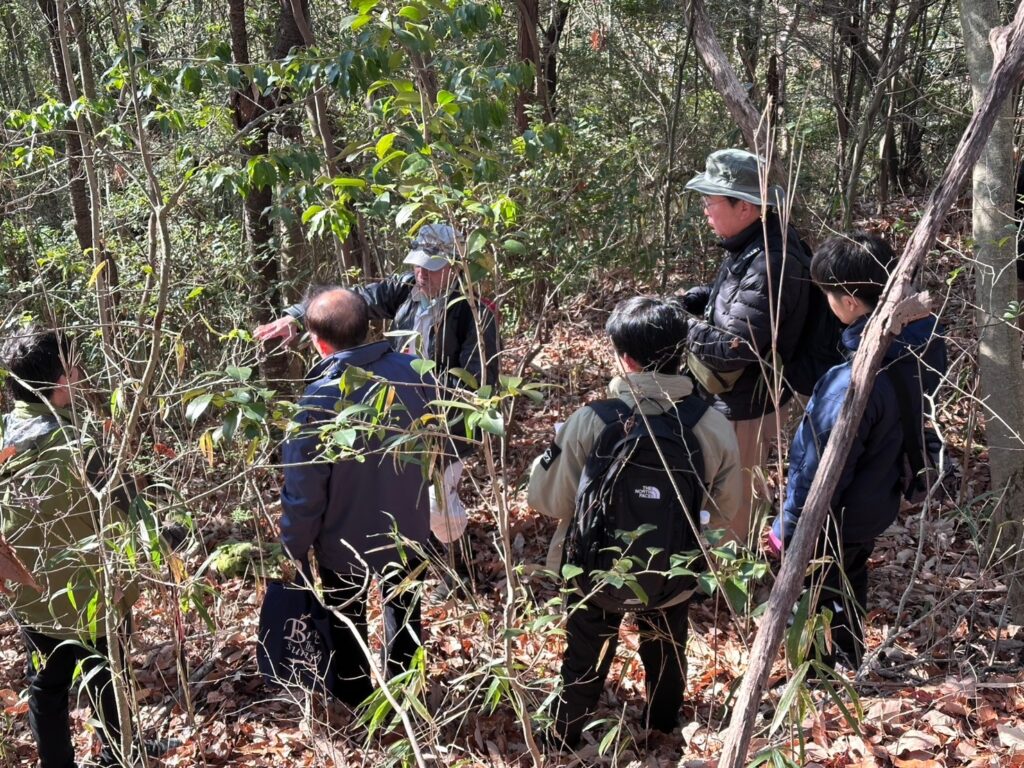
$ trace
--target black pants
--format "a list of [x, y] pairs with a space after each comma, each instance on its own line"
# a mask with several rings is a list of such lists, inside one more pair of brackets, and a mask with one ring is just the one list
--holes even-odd
[[69, 697], [74, 682], [74, 674], [78, 663], [82, 664], [81, 678], [95, 716], [104, 726], [99, 732], [107, 754], [113, 745], [120, 745], [121, 733], [113, 682], [107, 659], [108, 645], [106, 639], [99, 639], [93, 649], [60, 640], [23, 626], [22, 630], [28, 658], [29, 704], [29, 723], [37, 744], [41, 768], [75, 768], [76, 764], [70, 728]]
[[[566, 648], [561, 670], [562, 691], [557, 706], [555, 718], [558, 733], [567, 746], [574, 747], [578, 744], [584, 727], [594, 712], [617, 647], [619, 628], [624, 614], [605, 612], [593, 606], [571, 604], [567, 627]], [[665, 609], [635, 614], [639, 635], [639, 654], [645, 668], [648, 705], [646, 719], [649, 727], [667, 732], [678, 726], [686, 673], [685, 649], [688, 630], [688, 601]]]
[[832, 667], [838, 660], [853, 669], [858, 668], [864, 652], [864, 618], [866, 614], [868, 587], [868, 561], [873, 551], [875, 540], [864, 543], [846, 543], [836, 546], [832, 536], [826, 540], [826, 556], [833, 560], [807, 577], [806, 586], [810, 589], [822, 588], [817, 609], [827, 608], [832, 612], [831, 631], [833, 650], [824, 656], [823, 661]]
[[[391, 571], [381, 579], [385, 643], [383, 651], [385, 671], [389, 678], [406, 670], [421, 642], [421, 612], [418, 590], [397, 588], [409, 571], [404, 569], [400, 571]], [[359, 705], [374, 689], [369, 662], [350, 628], [332, 613], [331, 618], [331, 632], [334, 649], [334, 671], [337, 678], [333, 694], [351, 706]], [[325, 604], [350, 619], [363, 642], [368, 642], [367, 612], [371, 579], [364, 579], [361, 574], [344, 574], [321, 568]]]

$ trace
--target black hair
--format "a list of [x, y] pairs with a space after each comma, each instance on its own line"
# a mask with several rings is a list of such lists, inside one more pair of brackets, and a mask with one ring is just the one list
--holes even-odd
[[6, 385], [14, 399], [29, 402], [42, 402], [48, 400], [61, 377], [65, 375], [71, 363], [73, 347], [71, 342], [63, 333], [34, 324], [17, 333], [6, 340], [0, 353], [0, 362], [9, 373], [6, 379]]
[[873, 310], [877, 306], [896, 258], [892, 247], [879, 236], [863, 232], [856, 232], [851, 234], [829, 238], [817, 248], [811, 263], [811, 278], [826, 293], [855, 296]]
[[670, 300], [647, 296], [638, 296], [618, 302], [606, 324], [606, 330], [616, 351], [621, 355], [628, 355], [646, 370], [662, 373], [678, 373], [686, 344], [688, 329], [686, 314], [678, 304]]
[[369, 333], [369, 308], [364, 298], [354, 291], [344, 288], [335, 288], [320, 292], [309, 302], [305, 318], [305, 323], [308, 330], [337, 350], [347, 349], [362, 344]]

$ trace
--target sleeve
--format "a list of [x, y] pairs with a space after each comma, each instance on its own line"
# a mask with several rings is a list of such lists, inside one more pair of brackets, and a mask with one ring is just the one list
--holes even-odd
[[544, 453], [535, 460], [532, 466], [528, 487], [528, 504], [541, 513], [558, 520], [558, 525], [552, 537], [546, 561], [546, 569], [557, 572], [561, 564], [564, 541], [573, 517], [577, 489], [588, 457], [603, 427], [600, 417], [589, 408], [584, 407], [571, 415]]
[[563, 520], [571, 518], [574, 512], [576, 493], [588, 456], [600, 432], [600, 418], [590, 408], [582, 408], [571, 415], [544, 453], [535, 460], [531, 468], [527, 499], [530, 506], [546, 516]]
[[[697, 424], [694, 431], [701, 443], [705, 459], [705, 481], [707, 485], [707, 497], [705, 501], [710, 518], [707, 526], [711, 529], [725, 529], [733, 539], [738, 539], [736, 527], [744, 513], [742, 509], [742, 470], [739, 457], [739, 449], [734, 429], [725, 418], [711, 420], [706, 417]], [[716, 412], [709, 412], [708, 417], [721, 416]], [[746, 523], [745, 519], [741, 527], [745, 534]]]
[[[496, 385], [500, 369], [498, 355], [500, 346], [497, 319], [493, 310], [481, 301], [476, 312], [471, 310], [464, 312], [464, 327], [460, 329], [459, 366], [474, 376], [478, 382], [482, 382], [482, 371], [487, 370], [487, 384]], [[452, 386], [458, 386], [461, 382], [454, 376], [452, 381], [445, 382]], [[482, 332], [482, 338], [478, 333], [476, 316], [478, 313]], [[458, 301], [468, 301], [463, 296]]]
[[711, 285], [699, 285], [690, 288], [678, 297], [679, 302], [686, 312], [695, 315], [702, 315], [710, 298]]
[[354, 286], [353, 290], [361, 295], [368, 302], [371, 320], [393, 320], [399, 309], [408, 299], [414, 286], [414, 277], [410, 274], [360, 286]]
[[282, 462], [284, 466], [284, 485], [281, 493], [282, 513], [280, 521], [280, 535], [282, 544], [292, 558], [307, 563], [309, 549], [318, 537], [327, 507], [329, 482], [333, 465], [319, 457], [319, 433], [317, 427], [333, 415], [329, 409], [330, 398], [316, 394], [316, 384], [308, 390], [299, 403], [299, 413], [295, 419], [295, 434], [284, 442], [282, 449]]
[[773, 319], [781, 324], [781, 318], [772, 318], [770, 297], [779, 297], [783, 266], [783, 255], [776, 253], [766, 254], [762, 252], [754, 258], [739, 279], [739, 284], [731, 303], [724, 312], [716, 313], [716, 324], [711, 324], [702, 319], [692, 319], [688, 339], [690, 350], [710, 368], [723, 372], [739, 370], [763, 358], [771, 346], [773, 334]]
[[297, 303], [284, 309], [284, 314], [293, 318], [301, 329], [305, 330], [305, 323], [306, 305], [303, 303]]
[[[791, 540], [808, 496], [830, 436], [838, 419], [845, 394], [849, 386], [850, 366], [842, 366], [832, 369], [819, 381], [797, 430], [790, 451], [790, 461], [782, 514], [773, 524], [771, 531], [788, 545]], [[871, 415], [872, 408], [870, 403], [853, 438], [848, 456], [830, 504], [834, 508], [841, 507], [843, 496], [852, 483], [860, 456], [864, 453], [867, 437], [876, 418]]]

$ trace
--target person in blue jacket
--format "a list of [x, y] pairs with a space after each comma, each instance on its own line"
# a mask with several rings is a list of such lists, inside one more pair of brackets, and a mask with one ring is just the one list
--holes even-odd
[[[830, 513], [818, 545], [832, 562], [808, 578], [808, 587], [821, 586], [820, 604], [833, 612], [831, 631], [834, 649], [824, 660], [832, 665], [838, 659], [851, 668], [858, 666], [863, 652], [863, 618], [866, 613], [869, 559], [878, 536], [897, 518], [902, 497], [914, 481], [908, 467], [917, 465], [907, 451], [923, 451], [923, 442], [913, 438], [923, 432], [924, 395], [933, 393], [946, 364], [944, 343], [934, 315], [909, 323], [891, 343], [876, 379], [830, 506]], [[811, 275], [816, 285], [825, 292], [830, 308], [844, 325], [843, 343], [850, 356], [858, 348], [869, 314], [876, 308], [896, 257], [889, 245], [876, 235], [859, 233], [829, 239], [819, 247], [812, 260]], [[851, 380], [852, 359], [828, 370], [815, 387], [790, 449], [788, 477], [782, 515], [775, 520], [769, 533], [769, 545], [777, 551], [790, 542]]]
[[[284, 480], [280, 534], [285, 549], [308, 572], [309, 550], [314, 549], [324, 587], [324, 602], [349, 619], [365, 645], [367, 637], [367, 609], [370, 584], [376, 574], [385, 588], [383, 607], [386, 635], [384, 654], [388, 674], [404, 671], [420, 644], [421, 622], [417, 590], [395, 589], [416, 565], [415, 547], [403, 547], [404, 541], [426, 544], [429, 532], [428, 494], [421, 467], [398, 442], [406, 442], [411, 427], [425, 414], [436, 383], [413, 370], [414, 356], [396, 352], [387, 341], [364, 344], [370, 326], [367, 302], [353, 290], [335, 289], [318, 294], [307, 307], [306, 324], [321, 361], [310, 372], [292, 434], [283, 445]], [[373, 692], [369, 662], [350, 627], [332, 613], [334, 668], [338, 682], [334, 692], [345, 703], [356, 705]], [[359, 425], [346, 437], [348, 422], [336, 424], [333, 438], [322, 433], [347, 408]], [[392, 403], [381, 415], [374, 404], [382, 393], [380, 401]]]

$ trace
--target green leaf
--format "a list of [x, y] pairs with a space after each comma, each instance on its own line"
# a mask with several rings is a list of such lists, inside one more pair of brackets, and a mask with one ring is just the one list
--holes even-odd
[[456, 100], [456, 95], [449, 91], [441, 89], [437, 95], [437, 106], [442, 107]]
[[202, 415], [213, 400], [214, 395], [211, 393], [202, 394], [190, 401], [186, 409], [186, 417], [191, 423], [195, 423]]
[[411, 219], [413, 215], [423, 204], [419, 202], [414, 202], [410, 203], [407, 203], [400, 208], [396, 216], [396, 226], [402, 227]]
[[513, 239], [508, 239], [503, 242], [502, 245], [504, 249], [512, 253], [519, 254], [525, 254], [527, 251], [526, 246], [520, 241]]
[[382, 159], [387, 155], [395, 141], [397, 134], [393, 132], [383, 136], [377, 141], [375, 149], [378, 159]]
[[482, 230], [478, 229], [472, 232], [467, 240], [467, 254], [472, 255], [482, 250], [488, 241], [486, 234]]
[[411, 368], [419, 375], [422, 377], [431, 372], [436, 368], [436, 361], [421, 358], [417, 358], [410, 363]]
[[251, 378], [253, 371], [252, 367], [242, 367], [228, 366], [224, 372], [231, 378], [242, 382], [247, 381]]
[[190, 66], [185, 66], [179, 73], [177, 80], [177, 86], [186, 92], [195, 95], [199, 95], [202, 90], [202, 77], [201, 73], [196, 67]]
[[409, 5], [400, 9], [398, 13], [400, 17], [409, 19], [414, 22], [420, 22], [425, 18], [426, 14], [423, 8], [413, 5]]
[[562, 566], [561, 574], [563, 579], [567, 582], [575, 578], [584, 573], [584, 569], [578, 566], [567, 563]]
[[255, 188], [260, 189], [272, 186], [277, 180], [277, 171], [274, 165], [264, 156], [251, 159], [248, 164], [247, 168], [250, 184]]
[[798, 667], [788, 684], [786, 689], [783, 694], [776, 709], [776, 713], [769, 730], [769, 735], [772, 735], [790, 714], [794, 699], [800, 691], [810, 666], [810, 662], [805, 662]]

